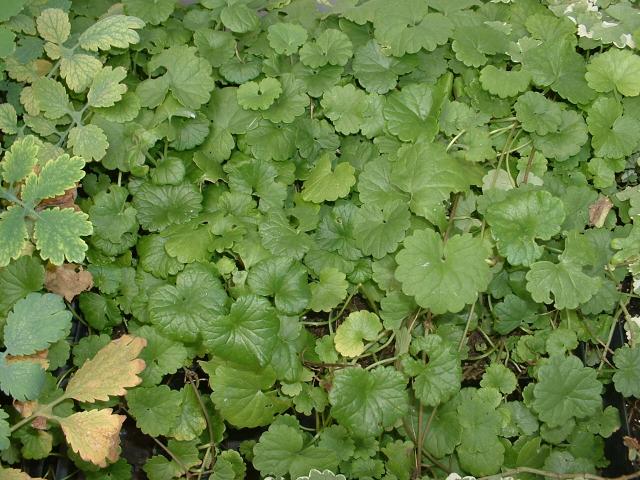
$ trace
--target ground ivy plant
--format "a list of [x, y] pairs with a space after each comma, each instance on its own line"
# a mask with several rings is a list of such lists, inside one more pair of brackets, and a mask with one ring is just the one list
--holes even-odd
[[[597, 474], [610, 464], [604, 444], [621, 426], [620, 411], [605, 404], [603, 394], [640, 397], [640, 237], [638, 167], [640, 144], [640, 11], [633, 1], [531, 0], [90, 0], [4, 0], [0, 12], [0, 367], [0, 478], [174, 479], [376, 479], [395, 480], [509, 476], [530, 480]], [[627, 335], [621, 347], [612, 341], [621, 327]]]

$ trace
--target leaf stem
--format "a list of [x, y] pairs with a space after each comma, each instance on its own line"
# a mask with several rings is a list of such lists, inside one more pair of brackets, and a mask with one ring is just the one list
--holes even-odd
[[16, 431], [25, 425], [31, 422], [36, 418], [42, 416], [47, 416], [48, 414], [53, 408], [67, 399], [66, 395], [62, 395], [62, 396], [55, 400], [47, 404], [40, 406], [34, 413], [18, 422], [10, 428], [10, 434]]

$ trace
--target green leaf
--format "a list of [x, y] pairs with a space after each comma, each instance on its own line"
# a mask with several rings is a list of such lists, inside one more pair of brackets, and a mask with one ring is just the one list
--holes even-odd
[[623, 115], [622, 105], [614, 98], [601, 97], [597, 99], [591, 106], [587, 119], [588, 129], [592, 136], [592, 145], [596, 156], [607, 158], [618, 158], [630, 156], [636, 149], [639, 143], [637, 132], [640, 127], [640, 121], [630, 115]]
[[23, 299], [17, 302], [8, 316], [4, 329], [4, 343], [6, 347], [6, 352], [11, 355], [31, 355], [38, 351], [47, 349], [50, 345], [64, 338], [69, 334], [71, 327], [71, 313], [66, 308], [62, 297], [52, 294], [31, 293]]
[[441, 107], [440, 101], [433, 87], [427, 84], [412, 84], [392, 93], [388, 96], [383, 112], [389, 131], [403, 141], [410, 142], [416, 142], [419, 138], [429, 141], [434, 138], [438, 130], [438, 119]]
[[451, 236], [445, 246], [439, 235], [434, 230], [425, 229], [416, 231], [404, 240], [404, 248], [396, 256], [398, 267], [395, 274], [397, 279], [402, 283], [402, 289], [405, 294], [414, 296], [418, 305], [430, 309], [435, 315], [447, 312], [457, 312], [463, 309], [465, 305], [473, 302], [477, 297], [478, 293], [486, 289], [491, 278], [491, 272], [485, 260], [490, 254], [483, 241], [468, 234]]
[[307, 33], [306, 29], [299, 25], [288, 23], [277, 23], [269, 26], [267, 37], [270, 45], [277, 54], [291, 55], [297, 53], [299, 47], [305, 43], [307, 39]]
[[39, 291], [43, 288], [45, 275], [44, 267], [35, 257], [25, 256], [3, 268], [0, 268], [0, 291], [2, 291], [2, 296], [0, 296], [0, 315], [7, 313], [16, 302], [26, 296], [30, 293]]
[[318, 160], [310, 175], [304, 183], [304, 187], [302, 193], [303, 199], [310, 202], [319, 203], [326, 201], [333, 201], [348, 195], [352, 186], [355, 184], [356, 180], [354, 174], [355, 170], [349, 163], [345, 162], [338, 163], [332, 172], [332, 163], [330, 154], [323, 154]]
[[405, 232], [410, 227], [410, 213], [405, 203], [398, 201], [383, 204], [382, 208], [367, 203], [361, 207], [354, 219], [354, 233], [357, 245], [365, 255], [371, 255], [377, 259], [384, 257], [388, 253], [395, 251], [398, 245], [404, 238]]
[[15, 141], [12, 145], [10, 150], [5, 155], [2, 164], [2, 176], [5, 182], [12, 184], [25, 178], [33, 169], [37, 163], [37, 156], [39, 149], [34, 136], [29, 135]]
[[485, 371], [482, 377], [480, 384], [482, 388], [494, 388], [507, 395], [514, 391], [517, 385], [517, 380], [515, 374], [501, 363], [492, 363]]
[[114, 68], [110, 66], [106, 66], [100, 70], [96, 76], [94, 77], [87, 95], [87, 100], [90, 106], [95, 107], [110, 107], [120, 101], [127, 90], [127, 86], [119, 83], [126, 78], [127, 72], [123, 67], [118, 67]]
[[434, 407], [450, 399], [460, 388], [462, 377], [462, 371], [459, 358], [456, 351], [442, 340], [438, 335], [430, 335], [418, 340], [424, 340], [418, 344], [417, 354], [422, 352], [426, 353], [427, 359], [426, 363], [413, 358], [407, 358], [403, 363], [404, 369], [407, 374], [415, 378], [413, 384], [415, 395], [422, 404]]
[[8, 20], [12, 17], [20, 13], [24, 7], [26, 0], [9, 0], [3, 4], [3, 8], [0, 14], [0, 21], [3, 22]]
[[527, 90], [530, 80], [530, 76], [526, 70], [509, 70], [500, 69], [492, 65], [486, 65], [480, 72], [480, 80], [482, 87], [490, 93], [501, 98], [506, 98], [515, 96], [519, 93]]
[[35, 400], [40, 394], [45, 382], [45, 372], [40, 363], [31, 359], [12, 358], [5, 352], [0, 352], [0, 389], [8, 395], [18, 401]]
[[268, 301], [254, 295], [240, 296], [232, 305], [228, 315], [223, 316], [202, 326], [203, 343], [210, 353], [226, 360], [234, 361], [240, 364], [251, 366], [258, 365], [262, 367], [268, 364], [276, 344], [277, 337], [280, 327], [280, 322], [275, 311]]
[[136, 421], [136, 424], [144, 434], [154, 436], [167, 435], [177, 424], [180, 412], [180, 406], [182, 399], [179, 391], [171, 389], [165, 385], [149, 387], [138, 387], [129, 391], [126, 398], [129, 410]]
[[359, 357], [365, 350], [364, 340], [372, 341], [376, 339], [382, 329], [382, 324], [376, 314], [368, 311], [361, 310], [359, 311], [351, 312], [343, 322], [337, 328], [334, 340], [336, 350], [342, 355], [346, 357]]
[[11, 434], [9, 422], [8, 424], [7, 420], [9, 417], [7, 413], [2, 409], [0, 409], [0, 451], [8, 449], [10, 446], [10, 442], [9, 438]]
[[445, 44], [453, 32], [453, 23], [446, 17], [440, 13], [428, 12], [427, 5], [413, 0], [403, 0], [396, 4], [381, 4], [383, 7], [376, 11], [374, 21], [376, 39], [382, 44], [389, 46], [392, 54], [399, 57], [409, 53], [416, 53], [422, 48], [428, 51], [432, 51], [439, 45]]
[[329, 401], [331, 405], [331, 414], [339, 423], [347, 428], [357, 437], [377, 436], [386, 428], [393, 426], [395, 422], [406, 414], [408, 407], [408, 399], [405, 387], [407, 382], [400, 373], [394, 369], [386, 367], [378, 367], [372, 370], [364, 370], [360, 368], [349, 368], [338, 370], [335, 375], [332, 389], [329, 393]]
[[250, 269], [247, 280], [250, 287], [254, 293], [264, 296], [273, 296], [275, 305], [278, 310], [286, 314], [294, 314], [299, 313], [307, 307], [310, 299], [310, 291], [307, 282], [307, 271], [298, 261], [287, 258], [279, 257], [272, 257], [262, 261]]
[[135, 193], [133, 199], [133, 204], [138, 213], [138, 220], [142, 227], [150, 231], [159, 231], [173, 224], [183, 224], [195, 217], [201, 210], [202, 195], [194, 185], [186, 183], [178, 185], [167, 185], [157, 186], [145, 182]]
[[220, 18], [224, 25], [233, 32], [240, 33], [245, 33], [255, 29], [259, 26], [259, 19], [256, 11], [251, 9], [246, 5], [242, 3], [230, 3], [221, 11]]
[[166, 238], [160, 235], [148, 235], [141, 238], [136, 247], [140, 264], [143, 270], [148, 272], [157, 277], [166, 279], [170, 275], [174, 275], [181, 271], [184, 267], [182, 263], [168, 254], [165, 247], [167, 242]]
[[612, 91], [616, 91], [625, 96], [636, 96], [640, 94], [640, 81], [637, 79], [640, 74], [640, 57], [631, 51], [627, 50], [621, 50], [617, 48], [611, 48], [605, 52], [595, 55], [590, 59], [585, 77], [588, 84], [591, 88], [599, 92], [606, 93]]
[[263, 433], [254, 448], [254, 465], [264, 476], [269, 474], [276, 475], [282, 475], [289, 474], [293, 479], [309, 473], [313, 468], [328, 469], [336, 469], [338, 462], [334, 453], [330, 450], [312, 445], [304, 447], [308, 440], [301, 430], [289, 425], [275, 424], [270, 426], [267, 432]]
[[501, 415], [497, 410], [501, 397], [495, 389], [479, 389], [470, 391], [462, 391], [466, 394], [457, 407], [460, 424], [462, 428], [461, 437], [461, 443], [457, 450], [461, 466], [472, 475], [482, 476], [490, 475], [498, 472], [504, 460], [505, 448], [498, 438], [501, 425]]
[[342, 66], [346, 64], [353, 54], [353, 46], [351, 41], [347, 35], [339, 30], [329, 28], [325, 30], [312, 42], [305, 43], [299, 51], [300, 59], [303, 64], [313, 68], [321, 67], [327, 64]]
[[213, 318], [218, 322], [225, 312], [227, 296], [218, 279], [206, 267], [201, 267], [196, 264], [195, 268], [186, 269], [177, 276], [175, 285], [163, 285], [152, 291], [149, 295], [149, 312], [151, 323], [156, 324], [162, 333], [175, 340], [185, 342], [194, 342], [199, 338], [206, 327], [211, 327]]
[[61, 59], [60, 68], [60, 74], [65, 80], [70, 89], [76, 92], [82, 92], [89, 87], [96, 76], [102, 70], [102, 62], [98, 59], [90, 55], [82, 54], [75, 54]]
[[8, 265], [11, 260], [19, 258], [28, 238], [27, 228], [24, 219], [24, 210], [18, 206], [10, 206], [0, 214], [0, 237], [4, 239], [0, 246], [0, 268]]
[[179, 411], [178, 421], [168, 435], [178, 440], [185, 441], [196, 440], [200, 434], [204, 431], [207, 425], [204, 415], [193, 384], [187, 384], [180, 390], [181, 400]]
[[141, 29], [146, 24], [140, 19], [135, 17], [122, 15], [113, 15], [102, 18], [85, 30], [79, 37], [79, 43], [81, 47], [89, 51], [108, 50], [112, 48], [126, 48], [131, 44], [137, 43], [140, 39], [139, 34], [134, 30]]
[[309, 308], [316, 312], [324, 311], [329, 312], [338, 306], [342, 300], [346, 297], [349, 284], [346, 280], [346, 274], [333, 267], [329, 267], [320, 271], [319, 276], [319, 281], [311, 284], [310, 287], [311, 298], [309, 304]]
[[361, 90], [356, 89], [353, 85], [349, 84], [345, 86], [336, 86], [324, 92], [321, 104], [325, 111], [326, 116], [331, 119], [337, 131], [344, 134], [348, 134], [357, 133], [360, 129], [366, 115], [368, 102], [366, 93]]
[[615, 350], [613, 358], [615, 365], [617, 369], [613, 376], [613, 379], [616, 390], [626, 397], [636, 397], [640, 396], [640, 348], [636, 347], [631, 347], [625, 345]]
[[77, 126], [70, 130], [67, 143], [69, 148], [73, 150], [74, 155], [82, 157], [88, 161], [97, 160], [101, 160], [106, 154], [109, 143], [103, 130], [99, 127], [95, 125], [89, 124], [90, 125]]
[[7, 103], [2, 103], [4, 104], [0, 104], [0, 130], [7, 134], [16, 134], [18, 130], [17, 129], [17, 116], [15, 108], [11, 104]]
[[173, 46], [153, 58], [149, 63], [151, 69], [166, 67], [166, 74], [162, 77], [175, 98], [186, 108], [196, 110], [209, 101], [211, 92], [214, 84], [211, 75], [212, 69], [210, 63], [196, 55], [196, 47], [178, 46]]
[[61, 45], [66, 41], [69, 36], [71, 29], [69, 18], [67, 13], [60, 9], [56, 8], [47, 8], [41, 12], [36, 21], [37, 29], [39, 34], [44, 40]]
[[241, 428], [250, 428], [270, 424], [273, 420], [274, 416], [288, 408], [288, 402], [278, 397], [277, 392], [272, 389], [275, 379], [275, 373], [271, 367], [260, 370], [254, 368], [250, 370], [242, 369], [228, 365], [223, 365], [210, 369], [203, 365], [203, 367], [210, 377], [210, 382], [212, 390], [211, 399], [224, 419], [234, 426]]
[[536, 243], [536, 239], [549, 240], [559, 232], [565, 217], [563, 202], [546, 191], [527, 190], [518, 188], [507, 191], [504, 198], [499, 202], [493, 203], [488, 209], [485, 217], [491, 228], [492, 234], [497, 243], [498, 251], [513, 265], [522, 265], [529, 266], [543, 254], [543, 248]]
[[94, 227], [94, 234], [103, 238], [111, 242], [119, 242], [125, 233], [137, 231], [138, 225], [136, 215], [136, 211], [127, 200], [129, 193], [126, 188], [115, 185], [111, 185], [108, 191], [102, 191], [95, 196], [93, 205], [88, 210], [91, 221]]
[[267, 77], [258, 82], [248, 82], [241, 84], [237, 91], [238, 102], [243, 108], [253, 110], [266, 110], [271, 106], [282, 93], [282, 87], [279, 81], [274, 78]]
[[177, 372], [179, 368], [186, 364], [189, 356], [188, 352], [184, 345], [160, 334], [156, 329], [147, 325], [145, 325], [134, 332], [135, 335], [146, 339], [147, 343], [139, 357], [145, 361], [145, 369], [139, 374], [143, 381], [143, 386], [150, 386], [160, 383], [163, 377], [168, 374], [173, 374]]
[[43, 77], [36, 80], [32, 85], [32, 90], [34, 99], [38, 108], [44, 112], [44, 116], [49, 119], [57, 119], [65, 115], [71, 111], [69, 99], [66, 90], [62, 84], [50, 78]]
[[561, 115], [561, 122], [556, 131], [541, 136], [534, 133], [531, 135], [535, 146], [545, 157], [554, 158], [561, 161], [579, 153], [580, 149], [588, 141], [587, 129], [582, 115], [572, 110], [562, 110]]
[[523, 52], [523, 69], [529, 72], [535, 85], [542, 87], [549, 87], [571, 102], [577, 104], [586, 104], [595, 97], [595, 92], [590, 88], [585, 79], [586, 69], [585, 62], [582, 56], [575, 51], [573, 38], [567, 36], [544, 42]]
[[354, 56], [353, 67], [356, 79], [368, 92], [373, 93], [384, 94], [396, 87], [398, 75], [406, 73], [411, 69], [412, 65], [408, 62], [398, 58], [386, 55], [379, 43], [374, 40], [371, 40], [363, 46], [357, 49]]
[[544, 135], [558, 131], [561, 125], [562, 119], [562, 110], [559, 103], [550, 100], [540, 93], [529, 91], [518, 97], [514, 107], [516, 112], [516, 116], [525, 131], [537, 133], [539, 135]]
[[35, 223], [34, 234], [35, 244], [38, 249], [43, 260], [48, 260], [55, 265], [61, 265], [64, 261], [80, 263], [84, 260], [87, 244], [79, 237], [91, 235], [93, 229], [87, 214], [70, 209], [64, 209], [54, 208], [40, 212]]
[[556, 355], [538, 369], [538, 383], [534, 385], [532, 407], [538, 414], [539, 418], [551, 427], [561, 426], [573, 418], [584, 418], [593, 415], [602, 405], [601, 393], [602, 385], [597, 379], [595, 370], [584, 366], [577, 357]]
[[146, 22], [155, 25], [160, 24], [168, 19], [173, 12], [176, 6], [175, 0], [152, 0], [152, 4], [145, 0], [124, 0], [125, 11], [129, 14], [136, 17], [137, 17]]
[[75, 187], [76, 182], [78, 182], [84, 177], [85, 173], [83, 170], [85, 163], [83, 159], [77, 156], [71, 157], [66, 153], [46, 163], [37, 175], [33, 172], [29, 174], [25, 181], [24, 187], [22, 191], [22, 200], [29, 205], [35, 205], [41, 200], [64, 194], [66, 190]]
[[600, 288], [600, 278], [590, 276], [582, 272], [582, 268], [574, 263], [563, 261], [555, 264], [547, 261], [534, 262], [526, 276], [527, 283], [526, 288], [531, 294], [534, 301], [549, 304], [553, 303], [557, 309], [575, 309], [582, 303], [587, 302]]

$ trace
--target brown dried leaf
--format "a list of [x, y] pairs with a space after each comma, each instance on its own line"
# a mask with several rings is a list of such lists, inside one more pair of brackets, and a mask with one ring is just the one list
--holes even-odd
[[0, 467], [0, 480], [46, 480], [41, 477], [32, 477], [25, 473], [17, 469], [9, 468], [4, 468]]
[[118, 339], [111, 342], [101, 349], [94, 358], [86, 362], [70, 380], [66, 389], [65, 396], [82, 402], [94, 402], [98, 400], [106, 401], [110, 396], [123, 395], [127, 394], [125, 388], [130, 388], [140, 384], [142, 380], [138, 375], [145, 367], [145, 362], [137, 357], [146, 344], [146, 339], [129, 335], [124, 335]]
[[64, 192], [63, 194], [52, 198], [42, 200], [35, 209], [38, 211], [48, 207], [58, 207], [62, 209], [67, 208], [72, 208], [76, 210], [76, 211], [80, 211], [80, 207], [74, 203], [77, 196], [77, 187], [72, 187]]
[[73, 298], [82, 292], [93, 288], [93, 278], [91, 273], [85, 270], [80, 266], [73, 264], [64, 264], [47, 270], [45, 280], [45, 287], [49, 291], [63, 296], [67, 301], [71, 302]]
[[606, 218], [609, 212], [613, 206], [613, 204], [609, 198], [605, 196], [600, 196], [596, 202], [589, 206], [589, 223], [597, 228], [601, 228], [604, 224]]
[[[23, 402], [15, 400], [13, 402], [13, 406], [19, 413], [23, 418], [29, 417], [39, 408], [40, 404], [36, 401], [25, 401]], [[31, 426], [36, 429], [41, 430], [45, 430], [48, 428], [47, 423], [47, 418], [40, 416], [31, 421]]]
[[78, 453], [83, 460], [90, 462], [101, 467], [107, 467], [107, 460], [112, 463], [118, 459], [119, 454], [120, 430], [126, 418], [125, 416], [112, 414], [112, 409], [103, 409], [99, 410], [93, 410], [76, 413], [68, 417], [62, 418], [59, 421], [68, 443], [74, 451]]

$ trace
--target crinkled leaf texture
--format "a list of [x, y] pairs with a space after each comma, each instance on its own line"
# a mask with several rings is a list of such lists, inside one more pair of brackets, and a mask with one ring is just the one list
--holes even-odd
[[336, 372], [332, 388], [329, 393], [329, 401], [331, 405], [331, 414], [339, 423], [347, 428], [357, 437], [377, 436], [386, 428], [393, 426], [408, 410], [408, 398], [406, 388], [406, 381], [400, 372], [388, 367], [379, 367], [368, 371], [360, 368], [345, 368]]

